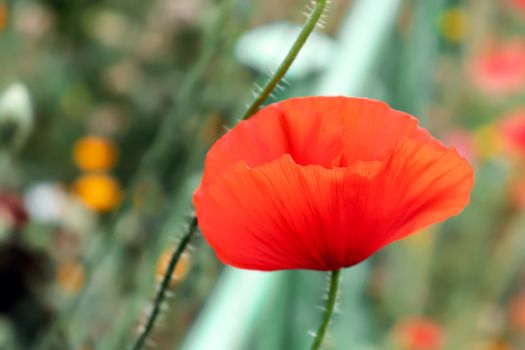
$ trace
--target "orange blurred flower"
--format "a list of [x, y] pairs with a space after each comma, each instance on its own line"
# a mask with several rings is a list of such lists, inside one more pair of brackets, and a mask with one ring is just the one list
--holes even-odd
[[6, 4], [0, 3], [0, 32], [4, 30], [7, 25], [8, 17], [8, 12]]
[[120, 185], [114, 178], [104, 174], [87, 174], [77, 179], [74, 184], [73, 187], [75, 193], [86, 206], [94, 210], [102, 212], [108, 211], [119, 205], [122, 195]]
[[508, 343], [502, 340], [492, 340], [490, 341], [481, 343], [474, 346], [473, 350], [513, 350], [514, 348]]
[[483, 48], [474, 58], [471, 64], [470, 75], [473, 82], [479, 90], [488, 95], [499, 96], [512, 93], [520, 92], [525, 86], [525, 43], [520, 40], [514, 40], [506, 42], [494, 44]]
[[76, 349], [79, 350], [93, 350], [93, 348], [92, 347], [88, 345], [83, 345], [85, 346], [82, 346]]
[[[181, 256], [175, 268], [171, 277], [170, 283], [170, 287], [173, 287], [178, 282], [185, 278], [191, 265], [190, 253], [184, 252]], [[173, 254], [173, 249], [169, 248], [164, 251], [159, 258], [156, 265], [156, 278], [157, 282], [161, 282], [168, 268], [171, 258]]]
[[508, 196], [511, 202], [515, 207], [520, 208], [525, 208], [525, 178], [516, 178], [510, 183], [508, 191]]
[[511, 329], [512, 329], [520, 333], [525, 332], [525, 294], [521, 294], [513, 298], [510, 303], [508, 307], [508, 318]]
[[430, 319], [422, 317], [412, 317], [404, 320], [397, 324], [394, 330], [394, 336], [399, 345], [405, 350], [435, 350], [442, 349], [444, 345], [445, 339], [444, 333], [440, 325]]
[[117, 156], [117, 152], [113, 144], [110, 140], [101, 137], [93, 136], [88, 136], [80, 139], [74, 145], [73, 153], [74, 161], [79, 168], [85, 171], [100, 171], [109, 169], [115, 164]]
[[85, 272], [84, 268], [82, 264], [74, 260], [70, 260], [63, 263], [59, 265], [56, 275], [56, 281], [60, 288], [67, 294], [76, 294], [83, 288], [85, 281]]

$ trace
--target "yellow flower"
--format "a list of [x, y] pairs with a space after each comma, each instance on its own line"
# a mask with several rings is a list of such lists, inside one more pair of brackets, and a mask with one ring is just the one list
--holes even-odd
[[473, 137], [475, 153], [480, 159], [489, 159], [497, 154], [502, 151], [503, 143], [502, 137], [494, 125], [485, 125], [477, 128], [473, 133]]
[[[170, 283], [170, 287], [173, 287], [177, 282], [182, 280], [187, 274], [189, 270], [191, 264], [190, 255], [185, 252], [181, 256], [175, 268], [171, 277]], [[169, 263], [173, 254], [173, 249], [169, 248], [162, 253], [157, 262], [156, 269], [156, 278], [157, 282], [161, 282], [168, 268]]]
[[92, 136], [88, 136], [80, 139], [75, 143], [73, 151], [73, 157], [76, 165], [81, 169], [85, 171], [100, 171], [109, 169], [116, 163], [117, 153], [116, 149], [110, 140], [100, 137]]
[[450, 7], [441, 14], [439, 21], [439, 25], [442, 35], [447, 41], [456, 43], [461, 41], [465, 35], [467, 24], [466, 15], [464, 11], [461, 7]]
[[85, 273], [83, 265], [76, 261], [72, 260], [63, 263], [59, 266], [56, 275], [56, 281], [61, 290], [67, 294], [71, 295], [76, 294], [83, 288], [85, 281]]
[[108, 211], [119, 205], [122, 195], [120, 185], [114, 178], [104, 174], [87, 174], [77, 179], [73, 186], [74, 192], [87, 207], [97, 211], [104, 212]]

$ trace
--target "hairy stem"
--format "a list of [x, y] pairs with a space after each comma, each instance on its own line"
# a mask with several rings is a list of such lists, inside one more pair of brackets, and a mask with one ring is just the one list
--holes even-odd
[[328, 0], [317, 0], [314, 8], [294, 43], [281, 63], [277, 70], [266, 84], [258, 95], [243, 115], [242, 120], [247, 119], [259, 110], [260, 107], [282, 79], [290, 67], [318, 23], [326, 7]]
[[331, 317], [335, 308], [338, 291], [339, 287], [340, 275], [340, 270], [335, 270], [331, 272], [329, 287], [328, 297], [326, 301], [325, 309], [322, 321], [318, 329], [310, 350], [316, 350], [320, 349], [327, 329], [329, 325]]
[[179, 260], [182, 254], [189, 243], [197, 228], [197, 220], [196, 216], [193, 216], [192, 220], [185, 235], [184, 235], [173, 254], [171, 258], [167, 269], [155, 298], [152, 311], [149, 316], [144, 328], [133, 347], [134, 350], [138, 350], [142, 349], [147, 339], [154, 327], [157, 318], [160, 312], [161, 306], [164, 300], [171, 281], [172, 275]]

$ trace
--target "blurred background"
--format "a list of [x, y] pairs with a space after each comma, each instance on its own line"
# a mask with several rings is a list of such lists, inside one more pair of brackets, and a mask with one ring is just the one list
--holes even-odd
[[[133, 343], [150, 310], [152, 298], [192, 212], [191, 194], [199, 182], [205, 152], [222, 133], [237, 121], [257, 90], [277, 67], [305, 20], [306, 0], [168, 0], [134, 1], [4, 0], [0, 2], [0, 349], [126, 349]], [[420, 122], [445, 143], [455, 146], [476, 168], [476, 184], [470, 205], [463, 214], [385, 249], [366, 262], [344, 272], [339, 309], [328, 335], [325, 349], [474, 350], [525, 350], [525, 51], [525, 0], [332, 0], [322, 27], [312, 36], [270, 102], [301, 95], [355, 95], [381, 99], [420, 118]], [[305, 350], [312, 340], [308, 332], [318, 326], [326, 275], [310, 271], [289, 271], [266, 274], [222, 267], [202, 237], [197, 236], [178, 264], [170, 287], [170, 295], [151, 339], [157, 349], [211, 350]]]

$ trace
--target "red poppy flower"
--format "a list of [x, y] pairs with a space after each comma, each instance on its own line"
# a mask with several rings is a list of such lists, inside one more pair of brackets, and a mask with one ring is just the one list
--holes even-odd
[[9, 220], [8, 224], [13, 227], [17, 229], [21, 229], [27, 221], [28, 219], [27, 213], [21, 199], [18, 195], [12, 193], [0, 191], [0, 222], [3, 220]]
[[499, 123], [499, 128], [500, 130], [506, 145], [509, 149], [509, 151], [517, 153], [525, 156], [525, 108], [521, 108], [516, 110], [512, 111], [505, 115]]
[[498, 44], [485, 48], [477, 55], [472, 63], [471, 74], [471, 78], [478, 89], [487, 94], [497, 96], [518, 92], [525, 87], [525, 43], [519, 40], [516, 40]]
[[519, 11], [520, 15], [525, 16], [525, 0], [507, 0], [507, 2], [511, 2], [510, 3], [514, 8], [515, 9]]
[[443, 348], [444, 342], [444, 336], [442, 328], [437, 323], [430, 319], [417, 317], [404, 320], [397, 325], [394, 332], [398, 342], [399, 342], [403, 349], [410, 350], [437, 350]]
[[521, 294], [513, 298], [510, 303], [508, 310], [508, 316], [510, 325], [512, 329], [520, 333], [525, 332], [525, 294]]
[[339, 97], [309, 97], [292, 99], [266, 107], [247, 120], [241, 122], [215, 143], [208, 153], [202, 182], [193, 199], [202, 232], [222, 262], [241, 268], [261, 270], [297, 269], [332, 270], [357, 264], [385, 245], [402, 238], [424, 227], [459, 213], [467, 203], [473, 182], [473, 168], [452, 149], [448, 149], [418, 126], [417, 120], [409, 115], [389, 108], [385, 103], [367, 99]]

